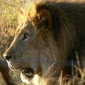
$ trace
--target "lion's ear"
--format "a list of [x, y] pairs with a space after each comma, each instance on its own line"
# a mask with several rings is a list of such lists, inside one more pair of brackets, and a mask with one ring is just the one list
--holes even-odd
[[34, 24], [38, 25], [45, 24], [49, 26], [50, 28], [52, 24], [52, 18], [50, 12], [46, 9], [41, 9], [41, 10], [37, 12], [37, 14], [34, 18], [33, 20]]

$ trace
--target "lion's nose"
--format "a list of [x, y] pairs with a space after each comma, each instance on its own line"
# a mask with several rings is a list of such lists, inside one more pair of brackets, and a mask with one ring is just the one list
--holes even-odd
[[3, 57], [7, 60], [9, 61], [12, 57], [12, 56], [7, 54], [3, 54]]

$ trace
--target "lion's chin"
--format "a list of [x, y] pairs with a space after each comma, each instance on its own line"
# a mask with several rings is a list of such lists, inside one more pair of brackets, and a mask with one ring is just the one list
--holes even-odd
[[31, 77], [31, 79], [26, 76], [26, 75], [21, 72], [20, 75], [20, 77], [23, 83], [30, 85], [40, 85], [40, 75], [39, 77], [36, 73], [32, 79]]

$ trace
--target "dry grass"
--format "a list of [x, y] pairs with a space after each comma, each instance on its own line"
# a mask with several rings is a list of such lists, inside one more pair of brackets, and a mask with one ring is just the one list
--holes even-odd
[[[40, 85], [52, 85], [52, 84], [48, 84], [51, 81], [52, 82], [56, 81], [56, 84], [55, 85], [85, 85], [85, 68], [82, 68], [80, 67], [79, 63], [77, 63], [77, 65], [72, 65], [72, 71], [71, 72], [72, 72], [72, 75], [65, 75], [65, 76], [63, 76], [63, 71], [62, 70], [60, 76], [58, 78], [55, 79], [55, 78], [52, 78], [52, 77], [46, 77], [46, 79], [41, 79], [41, 84]], [[77, 60], [79, 62], [79, 60]], [[52, 68], [50, 68], [51, 70]], [[49, 70], [47, 72], [49, 72]], [[77, 56], [78, 57], [78, 56]], [[52, 73], [53, 74], [53, 73]], [[50, 75], [51, 75], [51, 74]], [[54, 85], [54, 84], [53, 85]]]

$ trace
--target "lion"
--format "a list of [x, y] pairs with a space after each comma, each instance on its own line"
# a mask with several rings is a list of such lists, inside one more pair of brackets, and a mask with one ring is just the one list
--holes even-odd
[[80, 60], [83, 60], [82, 56], [84, 55], [85, 37], [85, 8], [83, 5], [75, 4], [68, 4], [52, 2], [46, 2], [44, 3], [36, 4], [34, 3], [27, 7], [27, 9], [21, 13], [22, 19], [23, 17], [22, 21], [18, 27], [16, 31], [14, 40], [13, 41], [10, 46], [6, 50], [3, 55], [5, 58], [7, 62], [10, 69], [15, 71], [19, 71], [20, 72], [21, 80], [27, 84], [31, 85], [56, 85], [55, 81], [59, 76], [63, 69], [63, 74], [70, 74], [71, 67], [72, 63], [73, 60], [76, 65], [76, 56], [75, 52], [77, 52]]

